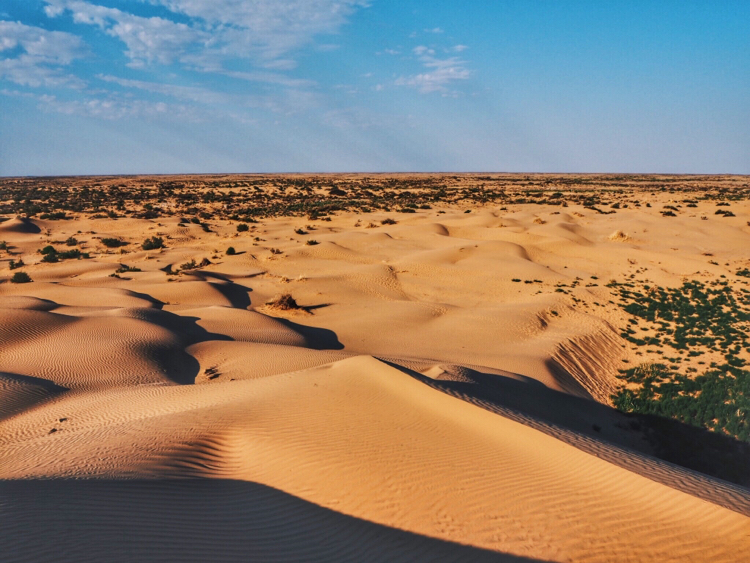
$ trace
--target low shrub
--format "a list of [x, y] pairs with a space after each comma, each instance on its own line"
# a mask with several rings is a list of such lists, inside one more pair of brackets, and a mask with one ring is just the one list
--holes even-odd
[[17, 284], [20, 283], [26, 283], [33, 282], [31, 278], [27, 273], [23, 272], [16, 272], [12, 277], [10, 281]]
[[116, 248], [127, 245], [128, 243], [117, 238], [102, 238], [101, 241], [106, 247], [111, 248]]
[[163, 238], [154, 236], [145, 240], [142, 244], [143, 250], [152, 250], [157, 249], [164, 248]]

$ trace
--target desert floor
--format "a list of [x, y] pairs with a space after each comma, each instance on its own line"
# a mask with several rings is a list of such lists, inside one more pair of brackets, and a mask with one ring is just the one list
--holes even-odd
[[[750, 285], [737, 272], [750, 266], [750, 201], [702, 199], [714, 181], [705, 179], [684, 192], [628, 186], [608, 191], [607, 207], [569, 201], [438, 201], [404, 214], [395, 208], [260, 217], [239, 233], [239, 220], [195, 203], [211, 219], [189, 222], [185, 208], [149, 219], [122, 212], [117, 219], [82, 211], [58, 220], [7, 215], [0, 232], [0, 400], [0, 559], [7, 562], [174, 561], [731, 561], [750, 561], [750, 480], [741, 443], [678, 422], [665, 429], [649, 418], [612, 409], [612, 395], [621, 387], [620, 370], [657, 360], [665, 350], [635, 345], [621, 336], [632, 317], [622, 308], [610, 280], [678, 289], [686, 280], [726, 280], [737, 292]], [[90, 257], [44, 262], [40, 250], [50, 244], [59, 252], [77, 248]], [[681, 366], [699, 368], [716, 353], [708, 346], [703, 356], [684, 356]], [[143, 251], [140, 243], [150, 236], [162, 237], [164, 248]], [[18, 270], [30, 275], [32, 283], [10, 283]], [[105, 247], [107, 237], [121, 240], [121, 247]], [[77, 180], [67, 178], [58, 189], [69, 190]], [[10, 271], [11, 259], [26, 264]], [[748, 178], [730, 180], [747, 188]], [[152, 209], [167, 205], [154, 197]], [[750, 359], [745, 347], [735, 356]]]

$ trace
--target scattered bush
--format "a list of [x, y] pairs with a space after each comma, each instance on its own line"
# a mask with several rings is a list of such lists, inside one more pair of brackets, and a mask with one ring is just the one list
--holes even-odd
[[135, 272], [141, 272], [142, 270], [136, 267], [131, 267], [124, 264], [121, 264], [119, 268], [116, 271], [116, 273]]
[[393, 225], [397, 224], [397, 221], [391, 218], [388, 218], [381, 220], [381, 224], [384, 225]]
[[19, 268], [24, 266], [25, 264], [22, 259], [17, 260], [19, 261], [10, 260], [9, 265], [9, 269], [12, 270]]
[[235, 248], [230, 246], [226, 251], [226, 253], [227, 255], [232, 256], [236, 254], [236, 252]]
[[65, 242], [66, 245], [69, 246], [77, 246], [78, 244], [78, 240], [75, 238], [71, 236]]
[[306, 241], [306, 245], [313, 246], [313, 245], [317, 245], [320, 243], [316, 240], [312, 239]]
[[28, 283], [33, 281], [28, 274], [24, 272], [16, 272], [12, 277], [10, 281], [17, 284], [20, 283]]
[[161, 237], [153, 236], [143, 241], [142, 246], [143, 250], [150, 250], [159, 249], [164, 247], [163, 239]]
[[117, 238], [102, 238], [101, 243], [105, 246], [109, 248], [116, 248], [124, 246], [128, 244], [128, 243]]
[[249, 226], [245, 223], [239, 223], [236, 228], [237, 232], [246, 232], [249, 230]]

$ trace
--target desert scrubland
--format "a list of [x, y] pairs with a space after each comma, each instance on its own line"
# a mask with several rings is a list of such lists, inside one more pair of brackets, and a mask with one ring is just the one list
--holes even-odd
[[750, 302], [750, 178], [741, 176], [473, 175], [403, 175], [85, 177], [0, 179], [0, 536], [3, 561], [471, 561], [750, 561]]

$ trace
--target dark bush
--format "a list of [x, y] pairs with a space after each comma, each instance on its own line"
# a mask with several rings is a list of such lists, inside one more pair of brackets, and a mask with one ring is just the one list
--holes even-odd
[[231, 256], [236, 254], [236, 252], [235, 248], [230, 246], [226, 251], [226, 254]]
[[163, 238], [154, 236], [145, 240], [142, 244], [143, 250], [150, 250], [164, 248]]
[[237, 232], [245, 232], [249, 230], [249, 226], [245, 223], [239, 223], [236, 228]]
[[116, 238], [102, 238], [101, 241], [106, 247], [111, 248], [116, 248], [127, 245], [128, 243]]
[[32, 280], [28, 274], [24, 272], [17, 272], [12, 276], [11, 281], [13, 283], [28, 283], [32, 281]]

